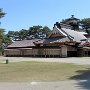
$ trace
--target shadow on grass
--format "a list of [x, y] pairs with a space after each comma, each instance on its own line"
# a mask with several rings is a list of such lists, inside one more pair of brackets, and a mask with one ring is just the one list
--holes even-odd
[[79, 74], [71, 77], [69, 78], [72, 80], [78, 80], [77, 86], [82, 89], [85, 89], [90, 90], [90, 68], [86, 69], [88, 70], [81, 70], [75, 71]]

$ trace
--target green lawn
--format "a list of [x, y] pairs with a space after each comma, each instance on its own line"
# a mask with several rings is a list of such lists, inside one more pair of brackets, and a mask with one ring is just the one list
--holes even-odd
[[0, 63], [0, 82], [20, 82], [18, 81], [22, 82], [27, 81], [27, 82], [31, 81], [29, 82], [34, 81], [56, 81], [63, 80], [67, 80], [72, 76], [78, 74], [74, 71], [83, 70], [87, 70], [85, 69], [90, 68], [90, 66], [74, 65], [70, 64], [58, 63], [50, 63], [44, 62], [46, 63], [42, 62], [31, 62], [27, 61], [29, 62], [17, 62], [6, 64]]

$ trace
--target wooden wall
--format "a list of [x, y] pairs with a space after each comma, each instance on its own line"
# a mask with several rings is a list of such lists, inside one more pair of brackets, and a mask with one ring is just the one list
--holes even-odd
[[54, 56], [61, 56], [61, 49], [51, 49], [47, 48], [49, 49], [32, 49], [26, 50], [28, 49], [24, 50], [13, 49], [9, 50], [11, 49], [8, 50], [5, 50], [5, 55], [8, 56], [38, 56], [45, 57], [49, 56], [47, 57]]
[[77, 48], [69, 46], [65, 46], [67, 47], [67, 50], [64, 52], [62, 52], [62, 47], [60, 48], [38, 48], [40, 49], [36, 48], [38, 49], [35, 48], [31, 49], [33, 48], [29, 49], [9, 49], [5, 50], [5, 55], [8, 56], [24, 56], [37, 57], [62, 57], [63, 55], [61, 54], [66, 53], [67, 53], [66, 58], [67, 56], [71, 56], [75, 55], [76, 57], [77, 53]]

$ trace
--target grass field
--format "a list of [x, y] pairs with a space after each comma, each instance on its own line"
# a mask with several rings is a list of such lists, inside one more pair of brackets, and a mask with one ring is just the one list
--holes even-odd
[[0, 82], [24, 82], [39, 81], [56, 81], [63, 80], [67, 80], [71, 77], [78, 74], [77, 73], [76, 71], [81, 70], [87, 70], [85, 69], [90, 68], [90, 66], [76, 65], [69, 64], [59, 63], [55, 63], [39, 62], [33, 62], [27, 61], [29, 62], [16, 62], [7, 64], [1, 63], [0, 64]]

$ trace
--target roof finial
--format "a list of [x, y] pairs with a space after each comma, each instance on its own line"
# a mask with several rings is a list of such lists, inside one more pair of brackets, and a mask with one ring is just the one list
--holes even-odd
[[73, 19], [74, 16], [75, 15], [71, 15]]

